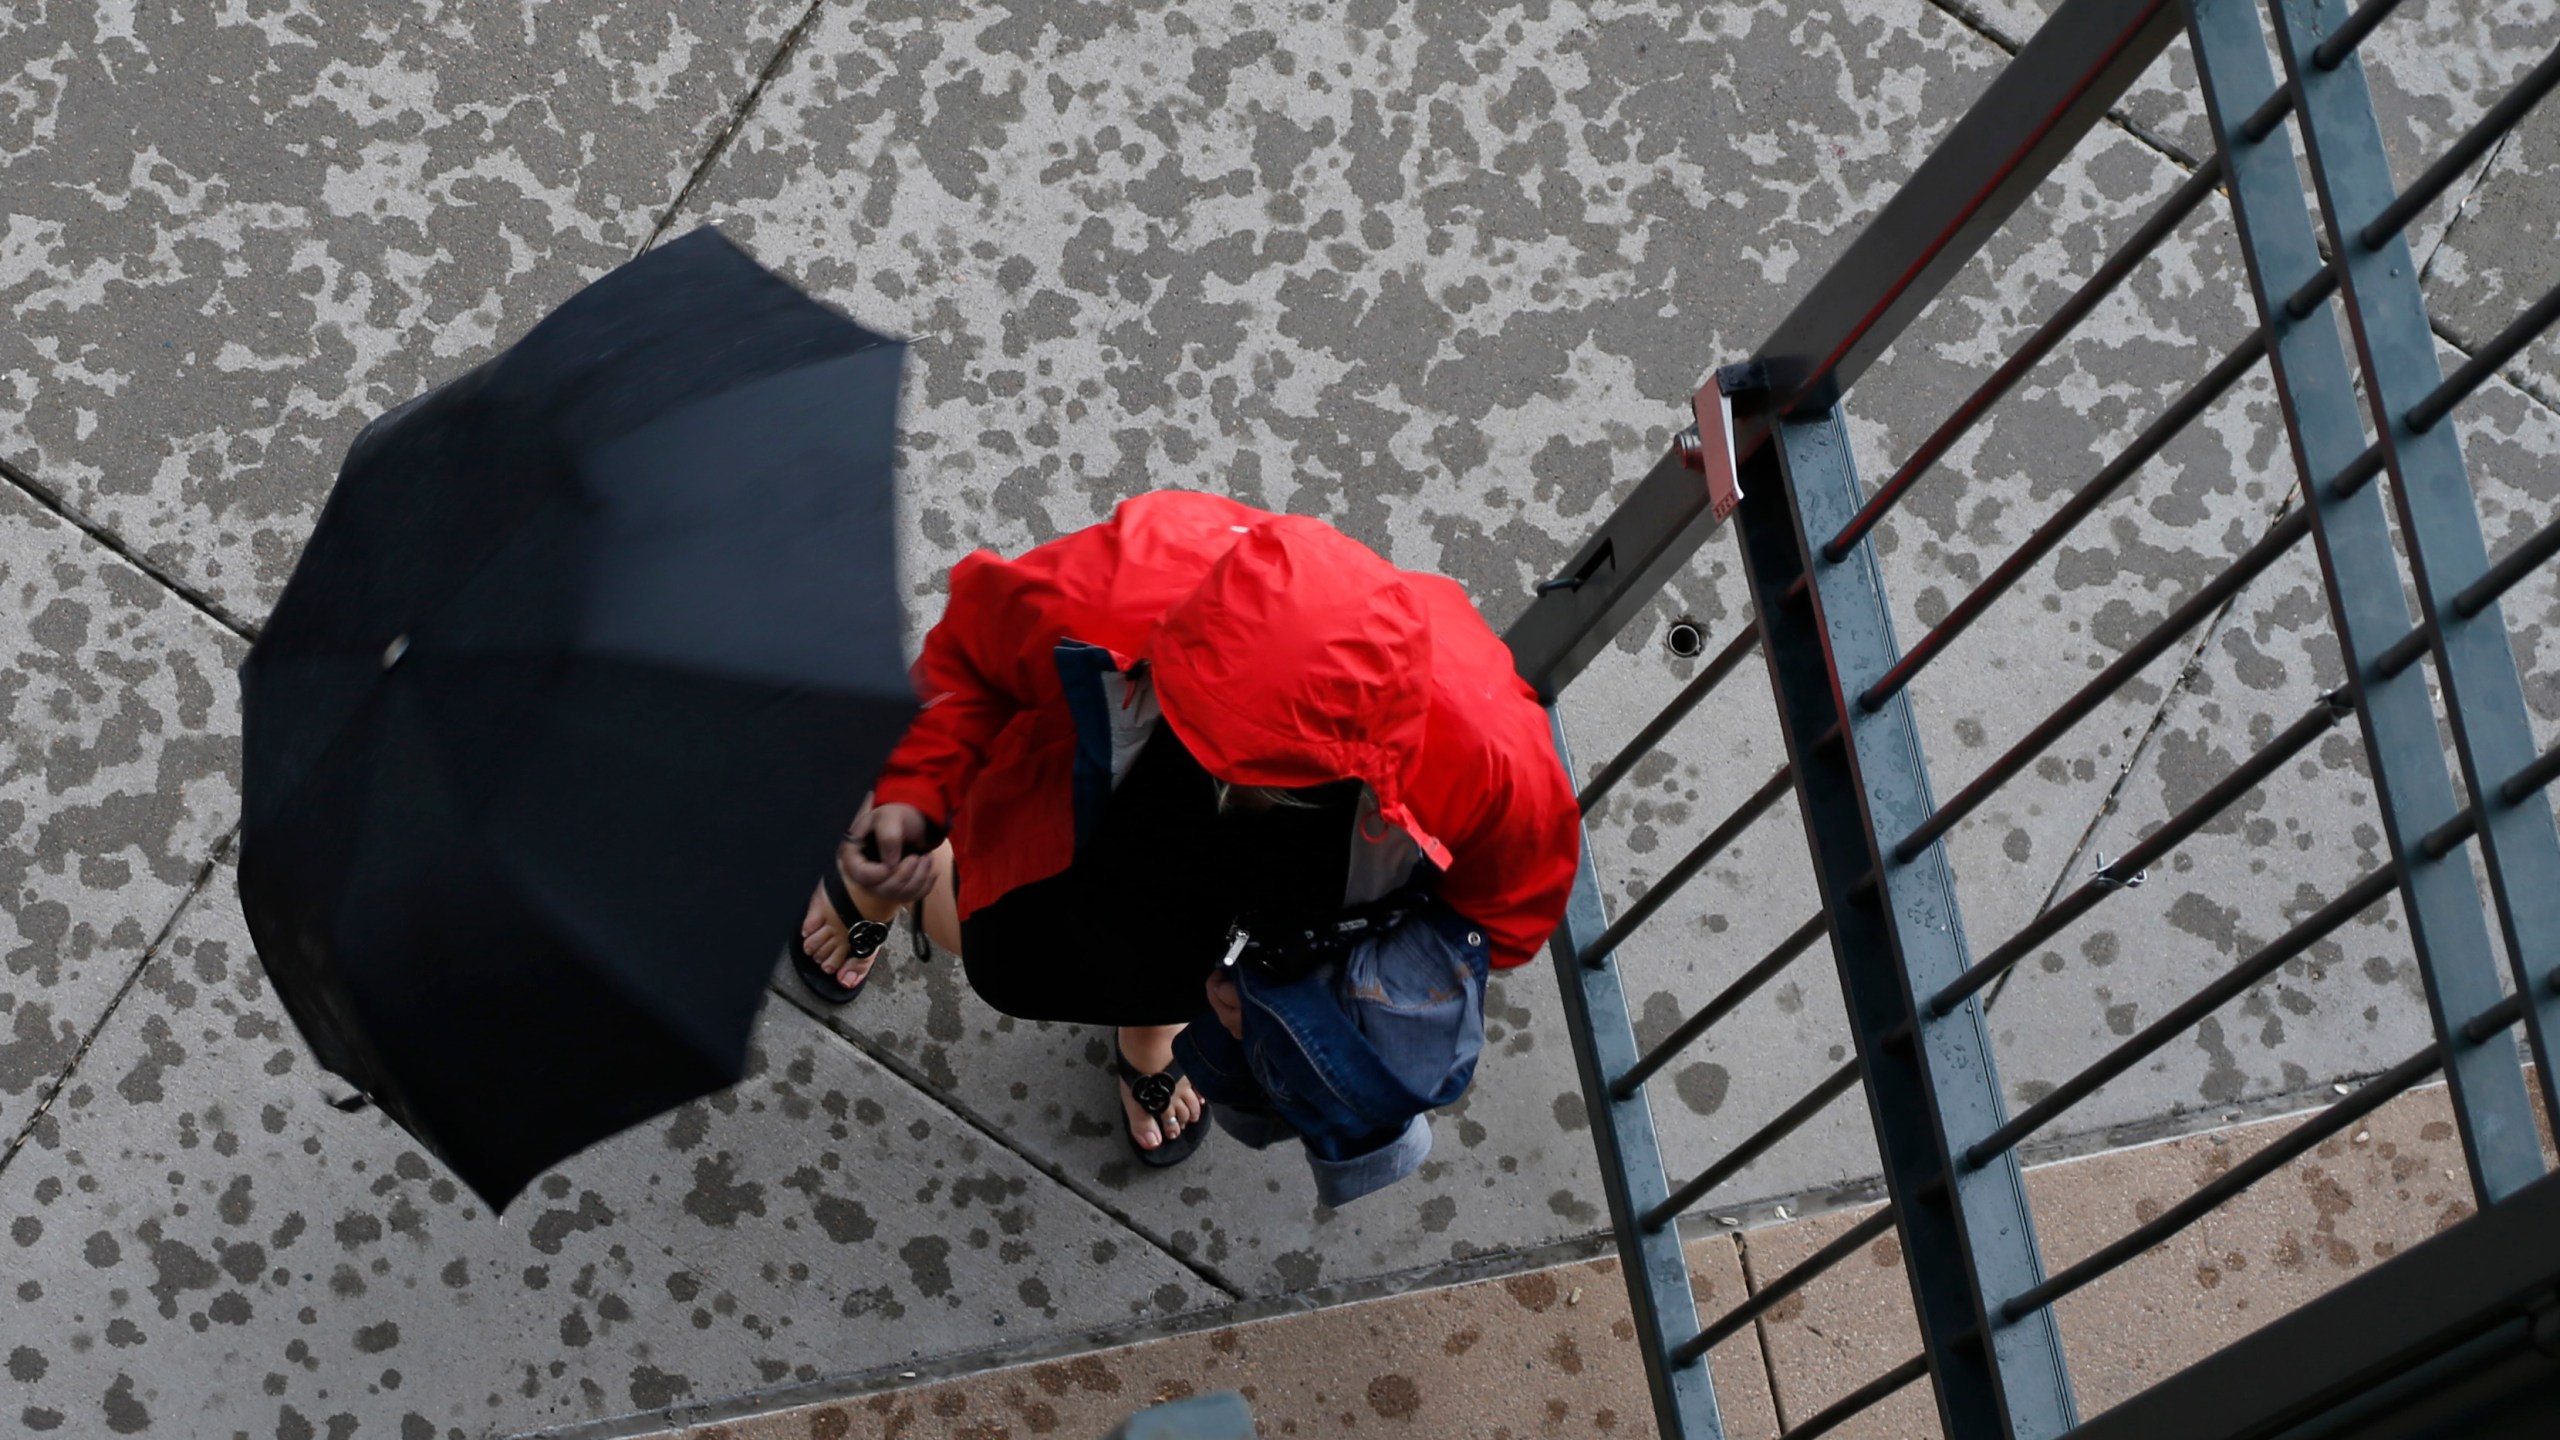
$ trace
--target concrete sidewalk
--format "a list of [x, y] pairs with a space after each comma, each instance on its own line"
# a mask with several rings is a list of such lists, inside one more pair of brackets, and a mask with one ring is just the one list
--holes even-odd
[[[1545, 1436], [1645, 1437], [1656, 1432], [1616, 1259], [1539, 1269], [946, 1380], [904, 1382], [875, 1392], [708, 1418], [645, 1440], [782, 1440], [855, 1435], [944, 1440], [1099, 1436], [1138, 1408], [1221, 1389], [1242, 1392], [1267, 1433], [1307, 1439], [1385, 1434], [1416, 1440], [1524, 1440]], [[2441, 1086], [2399, 1096], [2350, 1133], [2318, 1147], [2197, 1229], [2062, 1303], [2058, 1313], [2085, 1420], [2468, 1215], [2460, 1153]], [[1734, 1440], [1770, 1440], [1920, 1349], [1896, 1241], [1884, 1237], [1853, 1255], [1710, 1353], [1720, 1419]], [[2071, 1263], [2282, 1135], [2290, 1117], [2030, 1169], [2027, 1181], [2056, 1266]], [[1686, 1246], [1701, 1316], [1711, 1318], [1758, 1291], [1865, 1216], [1855, 1210], [1693, 1240]], [[1850, 1440], [1926, 1440], [1940, 1431], [1926, 1386], [1913, 1385], [1833, 1432]], [[629, 1423], [579, 1432], [593, 1440], [640, 1435]]]
[[[815, 293], [913, 340], [903, 540], [918, 626], [959, 553], [1036, 544], [1156, 485], [1194, 485], [1333, 520], [1405, 565], [1453, 574], [1503, 622], [1661, 449], [1701, 371], [1752, 346], [2004, 63], [2034, 11], [1881, 0], [1681, 8], [1633, 3], [1308, 8], [779, 4], [455, 3], [359, 21], [294, 3], [119, 7], [27, 0], [0, 21], [0, 931], [0, 1212], [10, 1236], [0, 1433], [469, 1437], [620, 1419], [809, 1385], [853, 1391], [1583, 1259], [1602, 1221], [1582, 1111], [1545, 966], [1496, 984], [1487, 1064], [1419, 1178], [1343, 1212], [1316, 1206], [1296, 1160], [1220, 1144], [1161, 1176], [1129, 1163], [1096, 1033], [995, 1017], [943, 961], [896, 964], [846, 1013], [769, 1004], [749, 1082], [575, 1160], [495, 1223], [377, 1118], [333, 1112], [246, 946], [226, 861], [239, 813], [235, 666], [286, 576], [346, 443], [368, 417], [489, 355], [590, 278], [664, 236], [712, 222]], [[1954, 837], [1972, 931], [1994, 941], [2331, 682], [2309, 575], [2280, 570]], [[1880, 531], [1909, 636], [2246, 328], [2226, 217], [2211, 204]], [[1915, 690], [1943, 792], [2269, 522], [2292, 486], [2265, 390], [2242, 387], [2053, 562], [2057, 598], [1958, 648]], [[2348, 744], [2027, 966], [1995, 1012], [2004, 1079], [2029, 1096], [2338, 886], [2374, 846]], [[2203, 152], [2183, 61], [2173, 56], [1864, 389], [1852, 425], [1871, 473], [1893, 464]], [[2416, 1046], [2406, 941], [2387, 908], [2072, 1117], [2048, 1155], [2291, 1107]], [[1826, 958], [1816, 952], [1667, 1077], [1658, 1105], [1675, 1167], [1693, 1167], [1796, 1098], [1846, 1044]], [[2420, 232], [2442, 339], [2458, 351], [2550, 282], [2554, 160], [2540, 120], [2487, 160]], [[1800, 835], [1773, 818], [1679, 897], [1626, 957], [1651, 1035], [1811, 912]], [[1777, 763], [1763, 690], [1733, 685], [1595, 818], [1612, 900], [1635, 896]], [[2560, 17], [2520, 4], [2395, 16], [2373, 55], [2399, 161], [2433, 150], [2560, 38]], [[1596, 762], [1688, 676], [1656, 641], [1678, 613], [1725, 637], [1745, 619], [1737, 566], [1720, 540], [1567, 698], [1573, 741]], [[2560, 364], [2532, 351], [2461, 422], [2498, 528], [2529, 529], [2554, 508]], [[1749, 1220], [1856, 1198], [1875, 1164], [1853, 1100], [1719, 1194], [1713, 1212]], [[2560, 621], [2547, 577], [2509, 603]]]

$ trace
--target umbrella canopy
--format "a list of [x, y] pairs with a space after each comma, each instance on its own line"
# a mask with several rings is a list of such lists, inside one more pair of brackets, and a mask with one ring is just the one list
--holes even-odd
[[246, 796], [239, 887], [266, 972], [319, 1060], [368, 1095], [496, 1208], [560, 1159], [613, 1132], [741, 1078], [753, 1020], [776, 954], [872, 777], [913, 714], [894, 559], [893, 445], [903, 346], [817, 304], [706, 229], [627, 264], [579, 293], [496, 360], [374, 422], [357, 439], [290, 583], [243, 667]]

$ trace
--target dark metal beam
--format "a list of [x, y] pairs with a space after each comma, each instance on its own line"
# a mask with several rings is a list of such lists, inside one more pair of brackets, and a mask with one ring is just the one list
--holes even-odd
[[1918, 480], [2024, 376], [2079, 325], [2219, 184], [2218, 164], [2195, 171], [2003, 362], [1903, 463], [1823, 549], [1824, 559], [1837, 562], [1889, 512]]

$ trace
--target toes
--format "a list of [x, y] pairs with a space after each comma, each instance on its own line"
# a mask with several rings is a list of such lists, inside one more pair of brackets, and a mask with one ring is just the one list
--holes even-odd
[[1119, 1091], [1129, 1132], [1141, 1150], [1153, 1150], [1163, 1143], [1165, 1137], [1152, 1116], [1138, 1105], [1126, 1080], [1120, 1082]]

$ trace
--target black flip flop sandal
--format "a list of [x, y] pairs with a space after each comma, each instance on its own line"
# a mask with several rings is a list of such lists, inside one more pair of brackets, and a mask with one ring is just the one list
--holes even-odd
[[[1158, 1121], [1160, 1128], [1177, 1092], [1177, 1084], [1184, 1076], [1178, 1061], [1156, 1074], [1141, 1073], [1121, 1052], [1115, 1039], [1113, 1050], [1114, 1069], [1119, 1078], [1127, 1082], [1140, 1108]], [[1212, 1125], [1205, 1106], [1197, 1120], [1187, 1125], [1180, 1135], [1167, 1138], [1152, 1151], [1137, 1144], [1134, 1133], [1124, 1126], [1124, 1133], [1141, 1162], [1153, 1168], [1170, 1167], [1188, 1158], [1207, 1137]]]
[[[858, 959], [873, 955], [890, 934], [890, 925], [862, 917], [832, 855], [822, 877], [822, 885], [840, 921], [846, 925], [851, 956]], [[796, 930], [789, 940], [789, 951], [798, 977], [811, 995], [825, 1004], [840, 1005], [853, 1001], [867, 984], [870, 972], [849, 986], [840, 982], [807, 953]]]

